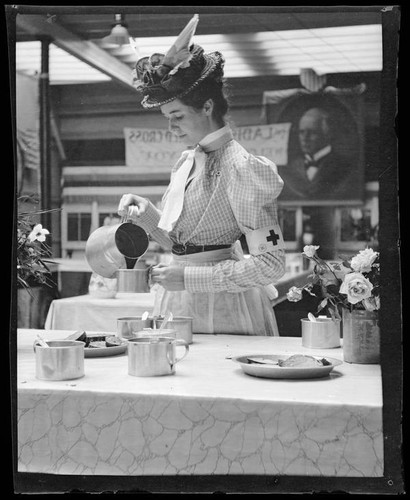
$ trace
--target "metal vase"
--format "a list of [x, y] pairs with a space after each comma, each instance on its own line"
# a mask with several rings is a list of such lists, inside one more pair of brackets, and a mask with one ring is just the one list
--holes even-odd
[[378, 311], [357, 310], [349, 311], [345, 309], [343, 311], [343, 358], [345, 362], [361, 364], [376, 364], [380, 363], [380, 333], [378, 315]]

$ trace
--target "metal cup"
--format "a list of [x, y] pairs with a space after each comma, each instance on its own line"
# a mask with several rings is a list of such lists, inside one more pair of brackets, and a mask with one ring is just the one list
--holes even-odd
[[145, 293], [150, 292], [149, 280], [150, 276], [150, 269], [152, 269], [148, 267], [145, 269], [119, 269], [116, 274], [117, 280], [118, 293]]
[[[171, 328], [176, 331], [176, 338], [185, 340], [188, 344], [192, 344], [193, 340], [192, 330], [193, 318], [191, 317], [180, 316], [176, 316], [167, 322], [166, 326]], [[156, 328], [159, 328], [163, 322], [163, 318], [155, 318], [154, 321]]]
[[55, 341], [47, 341], [48, 347], [44, 347], [34, 342], [34, 348], [36, 359], [36, 378], [43, 380], [49, 380], [58, 381], [76, 379], [84, 376], [84, 342], [69, 340], [57, 340]]
[[143, 321], [142, 316], [131, 316], [129, 317], [125, 317], [117, 318], [117, 336], [121, 339], [128, 339], [136, 337], [137, 332], [141, 331], [145, 328], [151, 328], [153, 325], [153, 318], [149, 317]]
[[[189, 346], [184, 340], [165, 337], [150, 336], [130, 339], [128, 345], [128, 373], [132, 376], [142, 377], [170, 375], [175, 373], [175, 364], [180, 361], [188, 354]], [[177, 346], [183, 346], [185, 350], [184, 354], [180, 357], [176, 357], [176, 352]]]
[[159, 329], [147, 328], [143, 328], [143, 330], [142, 331], [136, 332], [135, 336], [136, 338], [143, 337], [170, 337], [175, 339], [176, 337], [176, 330], [172, 329], [165, 328], [160, 331]]
[[309, 348], [334, 348], [340, 346], [340, 336], [341, 328], [339, 319], [334, 320], [331, 318], [318, 318], [314, 321], [311, 321], [307, 318], [301, 319], [302, 329], [302, 346]]

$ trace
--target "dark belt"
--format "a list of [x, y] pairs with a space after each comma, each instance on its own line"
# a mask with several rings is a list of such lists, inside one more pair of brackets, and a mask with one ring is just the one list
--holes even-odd
[[188, 245], [177, 244], [172, 245], [172, 253], [176, 255], [184, 255], [210, 251], [228, 248], [231, 248], [232, 245], [201, 245], [199, 246], [187, 244]]

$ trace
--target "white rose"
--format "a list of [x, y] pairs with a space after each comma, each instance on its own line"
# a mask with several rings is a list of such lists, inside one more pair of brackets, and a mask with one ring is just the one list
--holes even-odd
[[371, 293], [373, 286], [371, 282], [360, 273], [354, 272], [346, 275], [342, 284], [340, 288], [340, 293], [348, 295], [347, 296], [348, 303], [355, 304], [367, 298], [371, 297]]
[[313, 258], [316, 252], [320, 247], [321, 246], [309, 245], [305, 245], [303, 249], [303, 253], [306, 257], [311, 258]]
[[359, 254], [352, 258], [351, 262], [351, 266], [354, 271], [363, 273], [364, 272], [371, 272], [371, 267], [378, 255], [378, 252], [374, 252], [372, 249], [368, 248], [359, 252]]
[[292, 302], [297, 302], [301, 300], [303, 295], [301, 289], [294, 286], [290, 288], [287, 294], [287, 299]]

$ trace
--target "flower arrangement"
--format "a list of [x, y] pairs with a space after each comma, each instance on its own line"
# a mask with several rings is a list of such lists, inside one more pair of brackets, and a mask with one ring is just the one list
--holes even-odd
[[340, 312], [342, 308], [350, 310], [357, 309], [375, 311], [380, 308], [380, 274], [379, 253], [367, 248], [361, 251], [351, 259], [338, 262], [326, 262], [317, 255], [317, 250], [321, 247], [313, 245], [305, 245], [302, 255], [314, 263], [313, 273], [308, 277], [312, 279], [305, 285], [301, 287], [291, 287], [287, 294], [287, 299], [292, 302], [296, 302], [302, 299], [304, 291], [314, 296], [322, 298], [318, 306], [317, 313], [326, 308], [333, 318], [341, 318]]
[[17, 284], [29, 291], [33, 283], [45, 284], [52, 287], [53, 282], [49, 277], [51, 272], [47, 264], [53, 262], [47, 258], [51, 257], [51, 250], [46, 241], [46, 237], [51, 233], [39, 223], [33, 223], [33, 217], [47, 211], [36, 211], [34, 212], [19, 212], [17, 219]]

